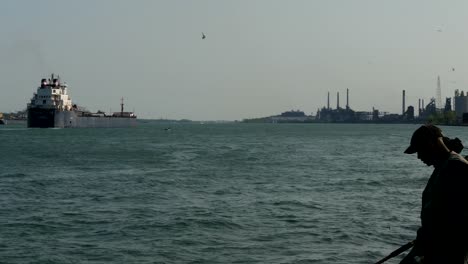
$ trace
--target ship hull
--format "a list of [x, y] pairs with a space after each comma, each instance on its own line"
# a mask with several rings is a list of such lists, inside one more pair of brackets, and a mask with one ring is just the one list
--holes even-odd
[[37, 127], [41, 128], [54, 127], [55, 123], [54, 125], [55, 110], [53, 109], [29, 108], [27, 112], [28, 112], [27, 125], [29, 127]]
[[51, 128], [88, 128], [99, 127], [103, 128], [118, 127], [132, 127], [137, 125], [137, 120], [133, 117], [95, 116], [86, 116], [80, 115], [80, 112], [70, 111], [61, 111], [52, 109], [30, 108], [28, 110], [28, 121], [27, 123], [28, 127]]

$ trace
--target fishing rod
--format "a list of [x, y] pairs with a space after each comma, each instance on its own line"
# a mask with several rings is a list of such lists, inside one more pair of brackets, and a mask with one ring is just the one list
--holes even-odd
[[375, 263], [375, 264], [379, 264], [383, 263], [389, 259], [390, 259], [397, 256], [405, 251], [409, 249], [414, 246], [415, 241], [412, 241], [402, 246], [396, 250], [394, 251], [386, 257]]

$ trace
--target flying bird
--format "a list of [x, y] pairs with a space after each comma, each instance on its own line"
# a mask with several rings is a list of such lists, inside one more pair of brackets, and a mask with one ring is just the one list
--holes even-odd
[[452, 68], [452, 71], [455, 71], [455, 68]]
[[205, 39], [206, 37], [204, 33], [202, 31], [202, 39]]

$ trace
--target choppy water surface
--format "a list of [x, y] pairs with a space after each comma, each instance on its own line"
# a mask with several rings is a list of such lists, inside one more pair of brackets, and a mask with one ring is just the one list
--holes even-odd
[[[129, 129], [27, 129], [20, 125], [0, 127], [0, 263], [373, 263], [412, 239], [419, 224], [420, 197], [431, 170], [412, 156], [402, 154], [416, 125], [292, 124], [199, 124], [173, 125], [159, 125], [149, 122]], [[467, 129], [460, 127], [442, 127], [448, 136], [458, 136], [465, 142], [468, 138]], [[398, 263], [396, 259], [387, 263]]]

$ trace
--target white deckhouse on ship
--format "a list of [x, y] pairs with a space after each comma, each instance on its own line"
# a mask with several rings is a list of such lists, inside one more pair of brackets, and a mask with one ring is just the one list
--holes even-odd
[[68, 87], [66, 83], [62, 83], [58, 75], [56, 79], [52, 73], [51, 79], [42, 79], [41, 84], [37, 89], [27, 107], [28, 118], [27, 123], [28, 127], [44, 127], [42, 128], [53, 127], [65, 128], [72, 127], [123, 127], [136, 126], [136, 117], [133, 112], [123, 112], [123, 97], [121, 104], [121, 111], [108, 115], [102, 112], [92, 113], [74, 104], [68, 94]]

